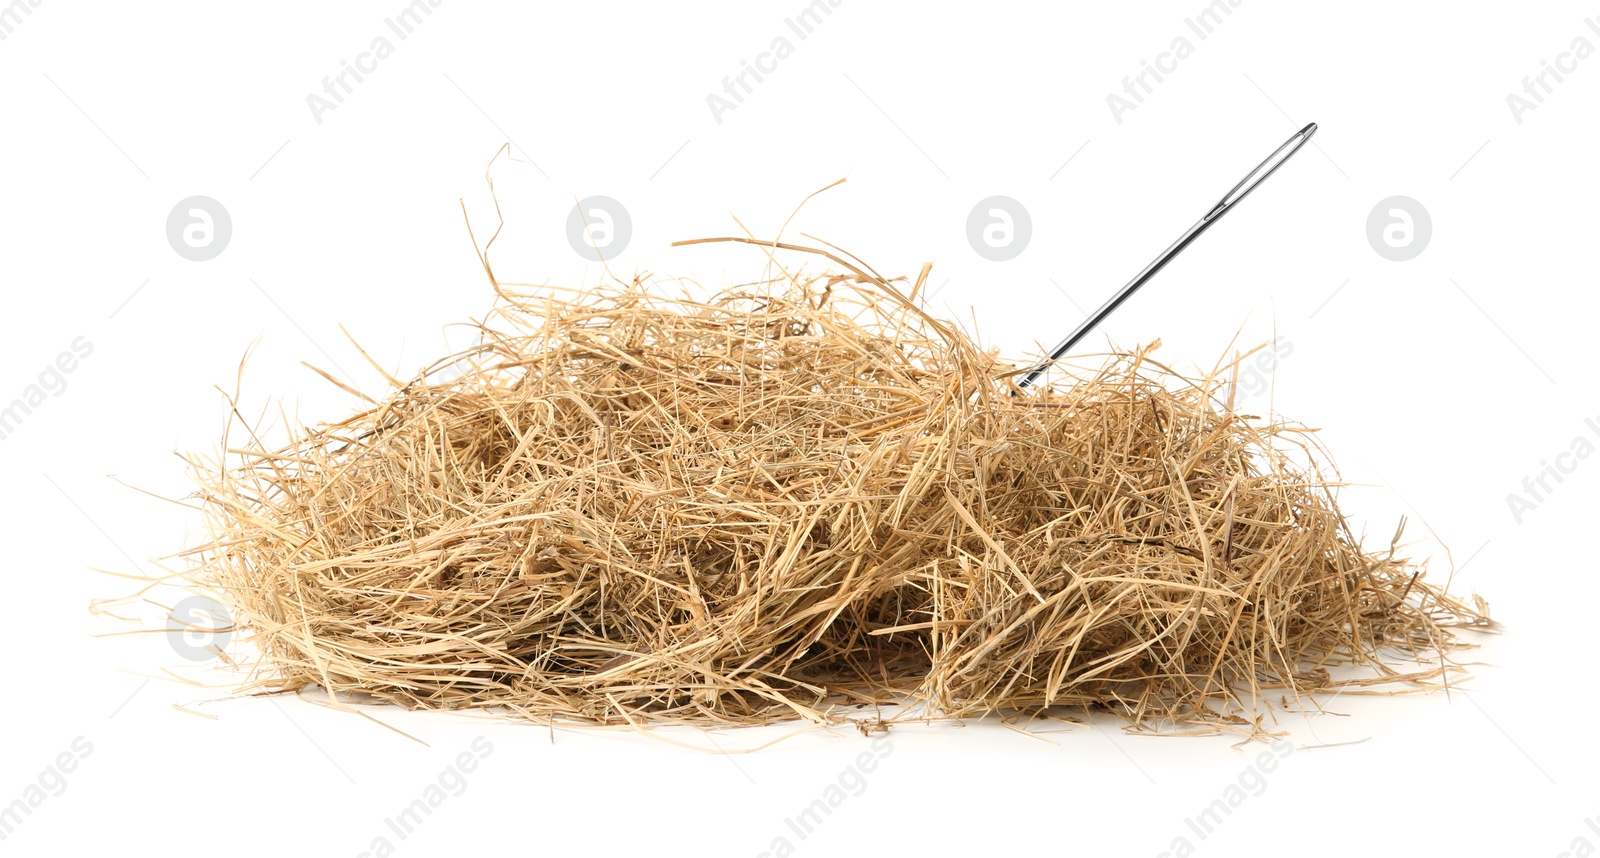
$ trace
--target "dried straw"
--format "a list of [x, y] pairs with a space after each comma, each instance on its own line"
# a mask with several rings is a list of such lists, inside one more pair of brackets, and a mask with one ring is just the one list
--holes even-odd
[[1105, 705], [1142, 725], [1254, 725], [1273, 691], [1296, 695], [1393, 683], [1431, 685], [1449, 675], [1458, 626], [1490, 626], [1483, 601], [1466, 607], [1390, 550], [1364, 551], [1338, 506], [1307, 429], [1239, 415], [1217, 397], [1226, 371], [1192, 381], [1153, 361], [1150, 348], [1110, 356], [1098, 369], [1057, 371], [1054, 383], [1014, 396], [1014, 368], [918, 306], [894, 284], [826, 252], [850, 274], [778, 277], [702, 300], [653, 294], [641, 283], [531, 295], [496, 284], [504, 303], [482, 327], [483, 344], [392, 388], [363, 412], [270, 448], [256, 437], [221, 460], [191, 458], [211, 533], [181, 577], [222, 599], [261, 651], [244, 688], [285, 692], [318, 686], [340, 699], [377, 698], [413, 709], [484, 709], [543, 722], [752, 724], [791, 719], [838, 723], [859, 705], [908, 704], [899, 717], [966, 717]]

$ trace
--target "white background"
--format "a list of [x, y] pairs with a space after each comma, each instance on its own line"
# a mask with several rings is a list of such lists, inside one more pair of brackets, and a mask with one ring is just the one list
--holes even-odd
[[[0, 447], [6, 707], [0, 805], [19, 797], [81, 735], [94, 749], [0, 846], [4, 854], [195, 853], [357, 855], [480, 734], [494, 750], [396, 854], [757, 854], [785, 835], [799, 854], [1157, 854], [1185, 834], [1199, 854], [1451, 851], [1472, 854], [1561, 854], [1600, 812], [1589, 714], [1597, 568], [1588, 539], [1600, 492], [1600, 458], [1584, 461], [1518, 522], [1506, 499], [1572, 443], [1600, 411], [1593, 373], [1599, 56], [1586, 58], [1518, 121], [1505, 98], [1581, 37], [1600, 47], [1596, 4], [1242, 3], [1203, 41], [1183, 24], [1204, 2], [889, 7], [845, 0], [803, 41], [784, 25], [804, 3], [488, 5], [447, 0], [402, 42], [382, 24], [405, 4], [111, 4], [42, 0], [0, 42], [0, 273], [6, 288], [0, 339], [0, 406], [19, 395], [79, 336], [94, 351]], [[154, 576], [158, 559], [192, 543], [196, 518], [172, 499], [189, 490], [179, 452], [212, 450], [245, 350], [244, 401], [254, 414], [279, 401], [306, 423], [343, 417], [351, 399], [300, 365], [306, 359], [377, 393], [382, 383], [339, 329], [341, 324], [389, 371], [407, 375], [446, 351], [447, 324], [484, 313], [493, 297], [464, 227], [460, 199], [482, 242], [496, 221], [484, 168], [509, 139], [518, 158], [491, 168], [506, 223], [493, 257], [501, 279], [582, 285], [604, 274], [569, 248], [563, 224], [576, 199], [602, 193], [627, 205], [635, 231], [611, 269], [726, 284], [758, 276], [763, 259], [750, 248], [668, 248], [675, 239], [776, 230], [805, 195], [845, 175], [850, 181], [810, 202], [787, 234], [818, 234], [895, 275], [934, 262], [935, 301], [1012, 355], [1055, 342], [1295, 129], [1317, 120], [1316, 140], [1127, 304], [1090, 343], [1164, 341], [1161, 357], [1188, 368], [1281, 335], [1292, 345], [1259, 403], [1318, 428], [1351, 483], [1341, 500], [1376, 545], [1407, 515], [1413, 551], [1458, 592], [1485, 594], [1508, 633], [1485, 644], [1475, 680], [1448, 695], [1336, 699], [1324, 717], [1278, 714], [1298, 749], [1206, 840], [1184, 826], [1256, 759], [1227, 740], [1127, 737], [1108, 719], [1035, 738], [992, 724], [901, 728], [868, 782], [805, 841], [784, 826], [869, 745], [857, 735], [811, 732], [759, 753], [725, 758], [630, 734], [560, 731], [458, 715], [375, 711], [427, 747], [366, 720], [290, 698], [195, 703], [219, 693], [174, 683], [160, 669], [181, 664], [160, 636], [96, 636], [137, 628], [88, 614], [89, 600], [127, 593], [131, 583], [90, 570]], [[993, 193], [1017, 198], [1032, 213], [1033, 241], [1014, 261], [986, 262], [966, 244], [967, 211]], [[199, 193], [227, 206], [234, 236], [217, 259], [191, 263], [168, 246], [163, 225], [176, 201]], [[1365, 238], [1369, 210], [1397, 193], [1420, 200], [1432, 216], [1432, 243], [1408, 263], [1382, 259]], [[394, 53], [318, 124], [305, 98], [382, 34]], [[781, 35], [795, 51], [719, 124], [705, 98]], [[1195, 50], [1119, 123], [1105, 99], [1183, 34]], [[663, 733], [706, 749], [750, 749], [785, 730]]]

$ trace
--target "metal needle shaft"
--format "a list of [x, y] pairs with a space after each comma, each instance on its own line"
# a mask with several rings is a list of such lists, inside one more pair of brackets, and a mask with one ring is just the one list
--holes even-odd
[[1017, 384], [1018, 388], [1027, 388], [1056, 361], [1064, 355], [1081, 339], [1098, 325], [1200, 235], [1247, 196], [1307, 142], [1317, 130], [1317, 123], [1310, 123], [1293, 135], [1237, 184], [1199, 220], [1084, 321], [1050, 352], [1048, 358], [1030, 369]]

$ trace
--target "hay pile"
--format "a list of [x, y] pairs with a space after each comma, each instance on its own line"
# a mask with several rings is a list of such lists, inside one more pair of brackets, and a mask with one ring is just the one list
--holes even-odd
[[[1365, 553], [1338, 509], [1303, 430], [1235, 415], [1215, 397], [1220, 378], [1190, 383], [1153, 362], [1148, 350], [1114, 355], [1100, 368], [1013, 396], [1009, 366], [949, 324], [926, 316], [896, 285], [858, 271], [841, 276], [781, 277], [700, 301], [662, 297], [637, 284], [570, 293], [519, 294], [506, 289], [477, 349], [447, 358], [341, 423], [306, 431], [282, 449], [245, 442], [225, 464], [192, 459], [211, 533], [181, 576], [221, 599], [261, 651], [246, 689], [293, 691], [317, 685], [337, 696], [432, 709], [486, 708], [543, 722], [750, 724], [797, 718], [830, 723], [860, 712], [850, 704], [910, 703], [905, 717], [967, 717], [1103, 704], [1142, 724], [1249, 725], [1273, 696], [1445, 676], [1457, 626], [1489, 624], [1483, 602], [1467, 608], [1391, 552]], [[1341, 681], [1337, 665], [1363, 668]]]

